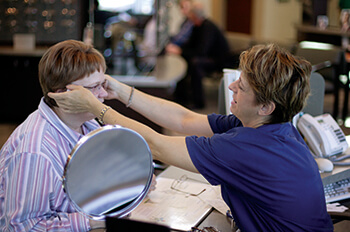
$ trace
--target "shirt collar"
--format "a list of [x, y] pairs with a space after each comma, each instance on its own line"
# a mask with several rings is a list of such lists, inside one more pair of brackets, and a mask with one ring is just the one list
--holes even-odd
[[[68, 140], [71, 145], [72, 149], [75, 145], [75, 144], [84, 136], [79, 133], [75, 131], [70, 128], [63, 122], [61, 120], [53, 110], [44, 102], [44, 98], [42, 98], [39, 105], [39, 112], [42, 117], [47, 120], [47, 122], [51, 124], [59, 133]], [[86, 121], [83, 125], [83, 131], [86, 132], [90, 132], [98, 128], [100, 128], [100, 125], [94, 120], [89, 120], [91, 121]]]

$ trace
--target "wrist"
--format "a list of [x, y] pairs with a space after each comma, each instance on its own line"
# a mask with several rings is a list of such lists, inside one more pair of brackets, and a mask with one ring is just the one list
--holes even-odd
[[89, 103], [88, 109], [89, 107], [89, 112], [93, 114], [94, 116], [99, 117], [99, 116], [101, 112], [106, 106], [103, 102], [101, 102], [96, 98], [97, 99]]
[[103, 118], [104, 120], [104, 116], [106, 112], [110, 109], [112, 108], [109, 106], [105, 106], [100, 112], [100, 113], [97, 118], [97, 119], [101, 125], [104, 125], [105, 124]]
[[129, 108], [131, 106], [133, 98], [135, 87], [131, 87], [130, 92], [129, 98], [128, 99], [126, 103], [126, 107]]

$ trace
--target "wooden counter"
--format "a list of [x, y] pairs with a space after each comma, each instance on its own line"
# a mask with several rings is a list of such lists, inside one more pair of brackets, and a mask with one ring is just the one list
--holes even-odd
[[0, 49], [0, 55], [3, 56], [13, 56], [32, 57], [42, 57], [42, 56], [48, 48], [49, 47], [36, 47], [35, 50], [25, 49], [21, 49], [19, 50], [14, 48], [10, 46], [1, 46]]
[[350, 32], [343, 32], [340, 27], [329, 27], [325, 29], [321, 29], [315, 26], [309, 25], [298, 25], [296, 26], [297, 32], [297, 38], [298, 42], [303, 41], [313, 41], [327, 43], [333, 44], [339, 46], [343, 45], [342, 44], [342, 39], [343, 37], [348, 38], [350, 37]]

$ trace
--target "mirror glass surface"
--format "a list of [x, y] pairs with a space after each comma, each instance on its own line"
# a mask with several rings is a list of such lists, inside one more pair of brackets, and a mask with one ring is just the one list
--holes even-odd
[[63, 186], [68, 196], [78, 211], [86, 215], [95, 219], [103, 218], [107, 216], [120, 217], [127, 215], [143, 200], [147, 193], [151, 183], [153, 171], [153, 162], [150, 150], [145, 140], [137, 133], [129, 129], [118, 126], [105, 126], [90, 133], [83, 137], [77, 144], [72, 151], [66, 165], [63, 180]]

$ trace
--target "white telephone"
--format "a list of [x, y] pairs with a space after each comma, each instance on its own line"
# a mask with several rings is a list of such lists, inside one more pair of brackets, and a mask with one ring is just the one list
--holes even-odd
[[348, 144], [345, 136], [343, 132], [339, 126], [330, 114], [325, 114], [314, 117], [309, 114], [305, 114], [300, 117], [297, 123], [297, 127], [305, 139], [310, 148], [317, 157], [328, 157], [339, 154], [343, 153], [348, 148]]

